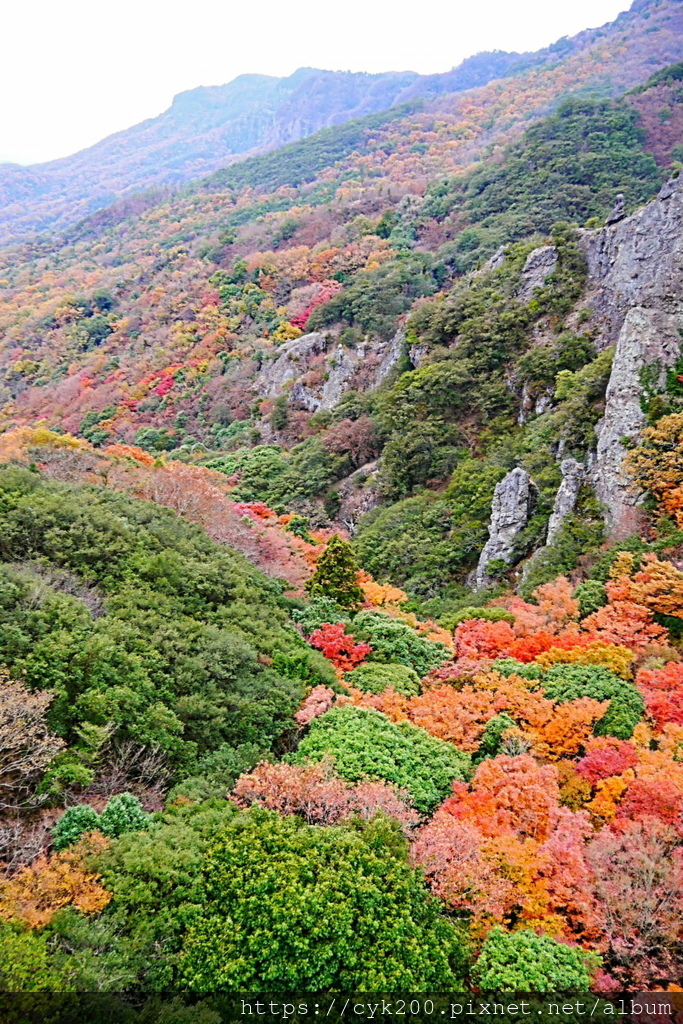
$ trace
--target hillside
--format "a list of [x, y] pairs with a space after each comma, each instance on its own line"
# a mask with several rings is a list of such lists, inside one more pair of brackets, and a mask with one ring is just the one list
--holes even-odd
[[[591, 64], [596, 53], [613, 43], [611, 65], [595, 76], [594, 85], [608, 95], [644, 80], [652, 71], [680, 57], [675, 38], [676, 26], [666, 21], [678, 8], [673, 0], [662, 6], [637, 3], [612, 24], [584, 32], [535, 53], [521, 54], [497, 52], [477, 54], [445, 74], [422, 76], [406, 71], [373, 75], [302, 68], [284, 80], [264, 75], [243, 75], [226, 85], [200, 88], [177, 95], [168, 111], [116, 134], [72, 156], [28, 167], [0, 165], [0, 244], [38, 232], [63, 229], [91, 213], [136, 192], [172, 189], [255, 152], [273, 149], [328, 127], [409, 102], [438, 112], [451, 107], [457, 94], [535, 68], [553, 70], [565, 63]], [[638, 53], [645, 62], [635, 74], [632, 65]], [[621, 47], [625, 42], [632, 52], [624, 61]]]
[[[23, 239], [0, 250], [0, 1011], [22, 1015], [1, 993], [37, 993], [33, 1016], [47, 1020], [46, 994], [67, 992], [66, 1010], [111, 1017], [138, 1022], [233, 1019], [243, 993], [416, 993], [594, 993], [596, 1017], [611, 1020], [618, 993], [680, 991], [683, 959], [683, 13], [671, 0], [639, 0], [613, 24], [560, 43], [544, 56], [487, 55], [436, 82], [411, 77], [389, 109], [344, 108], [361, 115], [216, 170], [173, 191], [132, 194], [57, 233]], [[487, 81], [459, 93], [465, 71]]]
[[170, 108], [159, 116], [115, 134], [72, 156], [32, 166], [0, 165], [0, 243], [35, 232], [60, 229], [130, 193], [187, 182], [254, 152], [272, 149], [314, 133], [321, 128], [368, 115], [411, 100], [418, 104], [425, 98], [462, 91], [483, 84], [514, 69], [548, 61], [548, 52], [525, 55], [498, 52], [475, 55], [445, 75], [420, 76], [413, 72], [374, 74], [325, 71], [303, 67], [285, 79], [262, 75], [243, 75], [224, 86], [202, 87], [176, 95]]

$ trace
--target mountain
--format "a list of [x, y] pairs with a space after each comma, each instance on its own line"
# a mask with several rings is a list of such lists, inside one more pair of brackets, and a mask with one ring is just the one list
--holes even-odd
[[[447, 73], [423, 76], [410, 72], [367, 74], [301, 68], [286, 79], [262, 75], [243, 75], [223, 86], [203, 87], [179, 94], [165, 113], [113, 135], [72, 156], [27, 167], [11, 164], [0, 165], [0, 244], [34, 233], [62, 228], [133, 193], [156, 188], [173, 188], [255, 153], [271, 150], [325, 128], [409, 102], [428, 105], [494, 81], [534, 69], [552, 69], [572, 58], [590, 53], [610, 40], [618, 47], [639, 45], [647, 67], [635, 78], [625, 78], [617, 59], [608, 76], [593, 86], [611, 94], [645, 79], [650, 72], [676, 59], [675, 24], [665, 27], [667, 19], [675, 18], [675, 3], [664, 4], [664, 10], [643, 0], [637, 0], [630, 11], [619, 16], [614, 23], [567, 38], [533, 54], [494, 52], [476, 54]], [[632, 65], [633, 53], [622, 64]]]
[[[613, 24], [556, 45], [551, 57], [487, 55], [437, 81], [410, 77], [387, 108], [367, 112], [349, 79], [346, 110], [362, 115], [221, 167], [195, 181], [126, 194], [74, 224], [0, 248], [0, 984], [14, 1021], [19, 990], [37, 1019], [63, 1019], [54, 994], [68, 991], [68, 1019], [83, 993], [81, 1018], [105, 1017], [135, 1022], [208, 1019], [244, 1014], [244, 991], [298, 991], [291, 1012], [308, 991], [522, 992], [593, 991], [607, 1014], [623, 992], [675, 991], [683, 975], [683, 43], [680, 2], [640, 0]], [[289, 103], [276, 80], [247, 79], [245, 93]], [[506, 75], [457, 92], [465, 74], [490, 75], [492, 60]], [[203, 91], [184, 99], [198, 124], [211, 104]]]
[[412, 72], [376, 74], [325, 71], [303, 67], [287, 78], [244, 74], [226, 85], [199, 88], [179, 94], [165, 113], [111, 136], [73, 156], [33, 166], [0, 165], [0, 197], [4, 207], [0, 220], [0, 238], [6, 239], [35, 231], [64, 226], [132, 192], [160, 185], [175, 185], [198, 177], [252, 152], [271, 149], [311, 134], [322, 128], [379, 111], [410, 98], [470, 88], [498, 77], [521, 59], [518, 54], [489, 53], [470, 58], [454, 71], [442, 76], [420, 76]]

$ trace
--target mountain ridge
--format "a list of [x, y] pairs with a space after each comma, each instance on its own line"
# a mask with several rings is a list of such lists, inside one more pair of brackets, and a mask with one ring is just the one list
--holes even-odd
[[[549, 68], [612, 37], [618, 47], [618, 32], [659, 11], [659, 0], [639, 0], [609, 24], [564, 38], [534, 53], [492, 51], [471, 55], [450, 71], [424, 76], [411, 71], [377, 73], [327, 71], [303, 66], [285, 79], [261, 74], [243, 74], [224, 86], [202, 86], [177, 94], [166, 112], [107, 137], [77, 154], [26, 167], [16, 164], [0, 164], [0, 245], [45, 231], [60, 230], [135, 193], [161, 187], [176, 188], [246, 158], [309, 136], [322, 128], [341, 124], [409, 102], [450, 105], [450, 97], [538, 68]], [[617, 66], [601, 88], [612, 95], [635, 83], [621, 81]], [[661, 61], [649, 69], [653, 71], [677, 58], [673, 52], [663, 52]]]

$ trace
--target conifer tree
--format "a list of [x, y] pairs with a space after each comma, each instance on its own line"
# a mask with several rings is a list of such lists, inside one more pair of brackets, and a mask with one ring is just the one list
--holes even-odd
[[358, 581], [359, 566], [357, 564], [350, 544], [335, 534], [329, 541], [317, 564], [316, 569], [306, 585], [307, 590], [311, 596], [324, 596], [332, 599], [343, 608], [350, 610], [356, 610], [361, 606], [364, 596]]

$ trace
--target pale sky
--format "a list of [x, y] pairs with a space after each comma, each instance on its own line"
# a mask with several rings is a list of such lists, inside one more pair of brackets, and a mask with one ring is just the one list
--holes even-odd
[[247, 71], [284, 76], [303, 66], [356, 71], [413, 70], [423, 74], [446, 71], [471, 54], [487, 49], [536, 50], [560, 38], [614, 19], [631, 0], [420, 0], [412, 5], [400, 0], [241, 0], [30, 0], [4, 0], [0, 65], [0, 159], [26, 164], [65, 156], [166, 109], [176, 93], [202, 85], [220, 85]]

